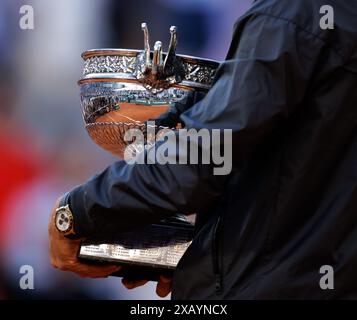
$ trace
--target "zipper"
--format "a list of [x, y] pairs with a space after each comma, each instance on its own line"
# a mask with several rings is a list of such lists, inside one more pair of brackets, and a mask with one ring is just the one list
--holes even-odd
[[215, 290], [217, 295], [220, 295], [222, 293], [223, 281], [222, 270], [220, 253], [221, 249], [220, 233], [221, 233], [222, 220], [221, 216], [219, 216], [216, 223], [214, 227], [213, 235], [212, 248], [213, 254], [212, 252], [213, 262], [213, 270], [215, 277]]

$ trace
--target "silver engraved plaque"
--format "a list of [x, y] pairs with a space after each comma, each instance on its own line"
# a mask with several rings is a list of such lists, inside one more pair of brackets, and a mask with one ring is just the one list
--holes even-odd
[[139, 265], [144, 267], [148, 267], [164, 269], [175, 269], [179, 261], [190, 244], [192, 237], [192, 228], [186, 226], [158, 224], [152, 224], [142, 230], [130, 233], [124, 233], [113, 239], [109, 242], [84, 242], [81, 247], [79, 257], [82, 258], [100, 260], [104, 262], [112, 262], [120, 264]]

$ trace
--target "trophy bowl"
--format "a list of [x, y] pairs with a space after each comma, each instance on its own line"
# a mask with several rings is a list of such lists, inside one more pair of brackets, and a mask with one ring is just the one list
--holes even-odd
[[[155, 119], [172, 108], [179, 106], [184, 110], [190, 107], [207, 93], [213, 82], [216, 71], [219, 65], [217, 61], [176, 54], [177, 36], [176, 27], [170, 27], [171, 38], [167, 53], [162, 53], [162, 42], [156, 41], [153, 52], [150, 49], [147, 25], [143, 22], [142, 27], [144, 34], [144, 50], [110, 49], [100, 49], [90, 50], [83, 53], [84, 65], [83, 77], [79, 82], [83, 118], [88, 134], [99, 146], [120, 158], [124, 158], [125, 150], [130, 143], [125, 136], [129, 129], [138, 129], [142, 131], [145, 145], [151, 140], [146, 125], [148, 120]], [[142, 277], [144, 273], [148, 279], [157, 279], [158, 275], [169, 270], [173, 270], [191, 242], [193, 235], [193, 221], [185, 215], [176, 214], [176, 216], [140, 230], [103, 239], [87, 239], [81, 246], [79, 254], [80, 259], [109, 262], [130, 265], [130, 268], [124, 268], [118, 276]], [[154, 134], [161, 131], [156, 125]], [[181, 128], [179, 123], [174, 129]]]
[[83, 118], [87, 132], [94, 142], [104, 149], [123, 159], [124, 151], [129, 143], [124, 138], [126, 132], [130, 129], [141, 129], [145, 135], [145, 121], [156, 118], [178, 104], [190, 106], [205, 95], [211, 86], [219, 64], [217, 61], [176, 54], [177, 36], [176, 27], [170, 27], [171, 38], [168, 53], [162, 53], [162, 44], [159, 40], [155, 43], [154, 50], [150, 52], [148, 29], [144, 22], [142, 28], [144, 32], [144, 50], [110, 49], [96, 49], [87, 51], [82, 54], [84, 61], [83, 77], [79, 82]]

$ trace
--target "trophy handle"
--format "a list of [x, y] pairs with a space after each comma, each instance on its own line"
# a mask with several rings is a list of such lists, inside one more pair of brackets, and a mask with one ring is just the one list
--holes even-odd
[[170, 29], [170, 36], [171, 34], [170, 41], [168, 50], [164, 63], [164, 71], [166, 71], [172, 64], [176, 56], [177, 38], [177, 27], [175, 26], [171, 26]]
[[152, 75], [155, 76], [160, 72], [163, 64], [162, 53], [162, 43], [161, 41], [157, 41], [154, 46], [154, 51], [152, 65]]
[[150, 50], [149, 35], [148, 28], [146, 23], [142, 23], [141, 26], [142, 29], [144, 33], [144, 43], [145, 61], [145, 66], [146, 68], [150, 67], [151, 64], [150, 59]]

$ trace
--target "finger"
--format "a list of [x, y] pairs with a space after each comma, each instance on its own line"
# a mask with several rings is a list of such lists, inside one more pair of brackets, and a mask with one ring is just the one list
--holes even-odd
[[171, 290], [171, 285], [159, 285], [158, 283], [156, 290], [157, 295], [162, 298], [163, 298], [170, 294]]
[[159, 281], [156, 288], [156, 292], [159, 297], [165, 297], [171, 292], [172, 288], [172, 281], [164, 283], [166, 282]]
[[122, 284], [128, 289], [133, 289], [137, 287], [139, 287], [144, 285], [149, 281], [147, 280], [132, 280], [125, 278], [122, 279]]

